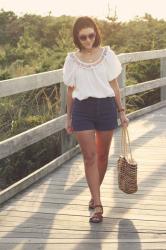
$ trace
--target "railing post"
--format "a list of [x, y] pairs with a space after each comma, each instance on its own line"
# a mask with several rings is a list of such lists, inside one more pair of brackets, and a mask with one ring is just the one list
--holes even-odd
[[[160, 58], [160, 77], [163, 78], [161, 77], [166, 77], [166, 57], [162, 58]], [[160, 101], [166, 100], [166, 86], [162, 87], [160, 89]]]
[[[68, 134], [64, 128], [60, 133], [61, 139], [61, 154], [65, 153], [68, 150], [75, 146], [76, 146], [77, 142], [75, 137], [74, 134]], [[67, 87], [62, 83], [60, 83], [60, 97], [61, 101], [60, 110], [60, 115], [62, 115], [66, 114], [66, 106], [67, 102], [66, 101]]]
[[123, 106], [126, 107], [126, 99], [125, 94], [126, 80], [126, 64], [122, 64], [122, 71], [119, 77], [118, 76], [118, 81], [120, 89], [122, 89], [123, 90], [124, 88], [124, 97], [122, 94], [122, 98], [121, 98]]

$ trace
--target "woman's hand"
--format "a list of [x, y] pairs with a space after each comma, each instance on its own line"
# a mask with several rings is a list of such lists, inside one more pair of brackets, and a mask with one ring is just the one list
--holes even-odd
[[124, 112], [120, 112], [119, 115], [121, 123], [122, 128], [123, 127], [127, 127], [129, 123], [129, 120]]
[[72, 126], [72, 118], [67, 118], [67, 120], [65, 128], [68, 134], [72, 134], [74, 130]]

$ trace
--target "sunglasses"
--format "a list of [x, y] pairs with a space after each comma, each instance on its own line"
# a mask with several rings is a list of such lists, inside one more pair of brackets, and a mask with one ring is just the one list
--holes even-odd
[[81, 41], [86, 41], [88, 37], [90, 40], [91, 40], [95, 38], [96, 34], [95, 33], [91, 33], [87, 35], [80, 35], [79, 38]]

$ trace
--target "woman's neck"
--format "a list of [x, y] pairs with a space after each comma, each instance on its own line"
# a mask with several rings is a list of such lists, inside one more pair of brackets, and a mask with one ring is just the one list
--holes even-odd
[[79, 51], [85, 54], [93, 54], [96, 50], [98, 48], [95, 47], [93, 47], [89, 49], [85, 48], [84, 48], [81, 50]]

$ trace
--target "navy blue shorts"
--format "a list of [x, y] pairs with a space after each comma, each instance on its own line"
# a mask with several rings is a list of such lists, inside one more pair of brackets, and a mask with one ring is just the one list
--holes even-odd
[[110, 130], [114, 129], [118, 127], [117, 116], [117, 112], [115, 98], [114, 96], [112, 97], [97, 98], [95, 97], [89, 97], [86, 99], [80, 100], [76, 98], [74, 98], [73, 102], [71, 116], [72, 114], [72, 126], [74, 131], [90, 130], [94, 130], [93, 129], [102, 131], [106, 130]]

